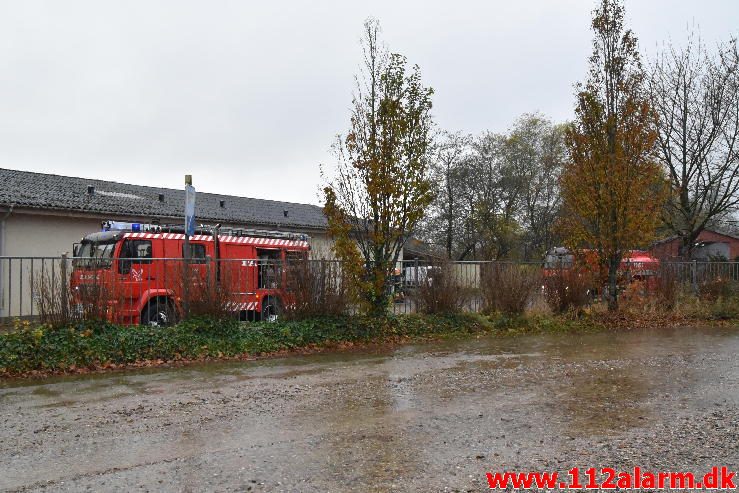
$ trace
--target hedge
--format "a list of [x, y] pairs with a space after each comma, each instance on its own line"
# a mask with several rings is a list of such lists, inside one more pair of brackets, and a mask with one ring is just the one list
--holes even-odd
[[378, 341], [406, 337], [427, 337], [482, 332], [493, 327], [487, 319], [473, 315], [435, 316], [422, 315], [405, 315], [380, 319], [356, 317], [323, 318], [304, 321], [285, 321], [270, 323], [253, 323], [204, 319], [190, 320], [171, 327], [119, 326], [108, 324], [86, 324], [53, 330], [43, 326], [25, 328], [0, 335], [0, 375], [9, 376], [35, 372], [50, 373], [138, 364], [145, 362], [164, 362], [218, 358], [246, 357], [291, 350], [340, 344]]

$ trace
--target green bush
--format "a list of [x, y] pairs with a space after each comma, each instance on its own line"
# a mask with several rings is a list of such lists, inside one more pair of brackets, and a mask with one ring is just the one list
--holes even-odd
[[124, 327], [107, 324], [81, 324], [77, 326], [55, 329], [45, 326], [26, 328], [0, 335], [0, 375], [11, 375], [39, 371], [62, 371], [78, 368], [96, 368], [114, 364], [123, 365], [146, 361], [169, 361], [232, 357], [261, 354], [306, 347], [381, 340], [391, 337], [407, 337], [476, 332], [487, 328], [483, 320], [473, 315], [439, 316], [404, 315], [382, 319], [363, 317], [340, 317], [270, 323], [249, 323], [233, 321], [217, 321], [205, 318], [188, 320], [171, 327], [132, 326]]

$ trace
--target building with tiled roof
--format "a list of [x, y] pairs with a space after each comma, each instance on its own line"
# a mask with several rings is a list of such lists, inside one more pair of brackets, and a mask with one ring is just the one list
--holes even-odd
[[[102, 218], [111, 216], [132, 218], [166, 220], [181, 222], [184, 215], [184, 190], [179, 190], [119, 183], [115, 182], [12, 170], [0, 168], [0, 211], [12, 208], [19, 213], [22, 209], [29, 214], [35, 211]], [[326, 219], [320, 206], [199, 192], [197, 196], [196, 215], [199, 221], [205, 222], [318, 231], [325, 231]]]

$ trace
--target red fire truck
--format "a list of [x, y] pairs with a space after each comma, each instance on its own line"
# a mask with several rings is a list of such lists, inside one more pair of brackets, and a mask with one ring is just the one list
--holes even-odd
[[284, 232], [212, 227], [201, 227], [189, 239], [190, 257], [186, 262], [184, 227], [105, 221], [102, 231], [88, 235], [75, 247], [70, 285], [73, 299], [79, 312], [85, 309], [81, 304], [92, 301], [105, 304], [105, 318], [115, 323], [134, 324], [167, 325], [177, 320], [187, 302], [215, 283], [221, 283], [228, 296], [227, 309], [243, 320], [275, 320], [290, 296], [285, 289], [283, 264], [292, 260], [306, 259], [309, 246], [308, 235]]
[[[543, 274], [545, 278], [556, 276], [564, 270], [570, 270], [574, 269], [583, 274], [587, 273], [595, 276], [598, 271], [598, 262], [597, 253], [593, 250], [584, 250], [576, 254], [564, 247], [556, 247], [549, 250], [545, 257], [543, 268]], [[659, 260], [653, 257], [647, 252], [639, 250], [629, 250], [622, 260], [618, 270], [618, 281], [621, 288], [634, 281], [644, 282], [646, 289], [653, 289], [659, 269]], [[597, 292], [597, 288], [593, 286], [592, 291]]]

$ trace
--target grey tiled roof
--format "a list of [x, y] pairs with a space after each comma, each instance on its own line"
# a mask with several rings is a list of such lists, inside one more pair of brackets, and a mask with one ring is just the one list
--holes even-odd
[[[106, 214], [139, 217], [181, 218], [184, 214], [184, 191], [180, 190], [125, 184], [114, 182], [13, 170], [0, 168], [0, 205], [88, 213], [98, 215]], [[320, 206], [198, 192], [196, 203], [197, 222], [214, 222], [282, 227], [326, 229], [326, 219]], [[94, 187], [94, 193], [88, 195], [88, 186]], [[159, 201], [159, 194], [164, 194], [164, 201]], [[220, 207], [220, 201], [225, 201], [225, 207]], [[283, 211], [288, 211], [286, 218]]]

